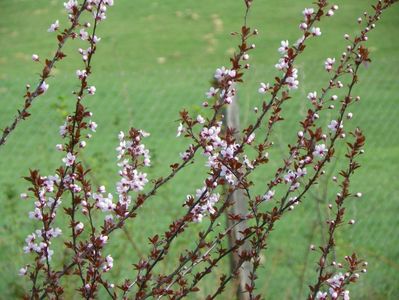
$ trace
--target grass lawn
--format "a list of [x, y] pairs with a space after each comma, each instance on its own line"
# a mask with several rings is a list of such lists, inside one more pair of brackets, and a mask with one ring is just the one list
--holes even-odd
[[[175, 138], [179, 110], [186, 108], [191, 112], [202, 111], [201, 105], [215, 69], [223, 65], [228, 66], [228, 58], [238, 41], [228, 34], [241, 28], [244, 1], [146, 0], [125, 1], [117, 0], [108, 13], [108, 18], [99, 28], [100, 43], [94, 59], [91, 83], [97, 86], [97, 94], [86, 101], [99, 127], [83, 156], [85, 164], [91, 167], [95, 176], [92, 181], [106, 186], [112, 191], [117, 178], [116, 151], [118, 132], [133, 126], [150, 132], [151, 136], [146, 143], [152, 153], [153, 165], [149, 171], [150, 178], [156, 178], [167, 173], [169, 164], [177, 160], [187, 141]], [[399, 4], [384, 15], [369, 39], [368, 45], [373, 63], [361, 71], [359, 84], [355, 92], [363, 99], [352, 110], [354, 118], [349, 127], [359, 126], [364, 130], [367, 140], [361, 168], [355, 177], [352, 188], [363, 193], [363, 198], [350, 202], [348, 216], [358, 221], [354, 228], [343, 228], [338, 237], [337, 260], [355, 251], [369, 262], [368, 272], [351, 290], [354, 299], [399, 299], [398, 195], [399, 139], [398, 52]], [[52, 174], [61, 162], [62, 155], [55, 150], [55, 144], [59, 143], [58, 128], [75, 102], [70, 92], [78, 85], [74, 72], [81, 67], [77, 51], [79, 41], [69, 41], [66, 50], [67, 57], [55, 70], [48, 93], [33, 106], [31, 118], [20, 125], [0, 152], [0, 299], [19, 298], [28, 285], [17, 276], [19, 268], [30, 259], [22, 251], [25, 238], [31, 231], [35, 223], [26, 216], [34, 204], [19, 200], [19, 194], [26, 191], [27, 183], [21, 178], [28, 174], [29, 168], [40, 169], [43, 174]], [[17, 108], [22, 106], [25, 83], [36, 84], [41, 66], [30, 61], [32, 53], [48, 58], [55, 49], [56, 36], [45, 31], [58, 18], [62, 26], [67, 23], [61, 0], [15, 0], [0, 2], [0, 128], [9, 123]], [[265, 265], [261, 269], [257, 287], [269, 299], [304, 299], [307, 294], [307, 285], [315, 281], [317, 253], [308, 253], [309, 244], [319, 244], [326, 227], [320, 223], [320, 216], [327, 216], [327, 205], [338, 190], [328, 183], [327, 197], [323, 197], [327, 184], [319, 184], [304, 203], [280, 221], [271, 236], [269, 247], [264, 253]], [[308, 108], [307, 93], [326, 85], [328, 74], [323, 71], [323, 62], [328, 57], [339, 57], [346, 45], [343, 36], [346, 32], [352, 36], [360, 30], [355, 21], [373, 1], [338, 0], [339, 9], [333, 18], [323, 20], [321, 24], [322, 37], [309, 41], [308, 48], [298, 60], [300, 87], [293, 95], [294, 99], [284, 106], [287, 121], [277, 126], [272, 137], [277, 147], [269, 154], [278, 159], [252, 176], [259, 193], [281, 161], [287, 143], [293, 139], [300, 119]], [[242, 123], [247, 124], [254, 119], [253, 108], [262, 101], [256, 91], [260, 82], [271, 81], [278, 74], [273, 67], [279, 57], [277, 50], [281, 40], [296, 41], [300, 34], [298, 26], [303, 8], [310, 6], [312, 1], [298, 0], [255, 1], [249, 20], [249, 26], [259, 29], [260, 35], [252, 41], [257, 45], [251, 56], [251, 68], [245, 75], [246, 85], [238, 88]], [[198, 167], [190, 167], [142, 208], [138, 218], [129, 224], [127, 232], [117, 232], [107, 249], [115, 258], [115, 266], [110, 274], [111, 278], [134, 275], [131, 264], [146, 253], [148, 236], [165, 231], [170, 221], [183, 213], [182, 205], [186, 194], [193, 193], [200, 184], [198, 180], [207, 171], [199, 158]], [[176, 248], [157, 271], [168, 270], [173, 266], [177, 252], [191, 245], [191, 237], [203, 224], [191, 227], [175, 244]], [[219, 273], [203, 282], [201, 291], [191, 297], [201, 299], [214, 289], [214, 281]], [[68, 259], [69, 253], [63, 253], [59, 260]], [[73, 290], [69, 290], [66, 298], [71, 299]], [[228, 266], [222, 264], [220, 272]]]

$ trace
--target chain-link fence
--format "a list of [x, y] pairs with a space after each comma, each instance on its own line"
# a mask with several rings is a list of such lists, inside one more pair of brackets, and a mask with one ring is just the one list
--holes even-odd
[[[206, 114], [201, 106], [216, 65], [233, 53], [236, 42], [228, 33], [241, 27], [243, 10], [241, 1], [204, 0], [166, 1], [135, 0], [131, 1], [114, 1], [118, 4], [109, 11], [109, 17], [100, 29], [101, 42], [94, 63], [93, 75], [89, 82], [97, 87], [96, 95], [85, 100], [99, 126], [81, 157], [85, 165], [92, 169], [90, 178], [94, 185], [104, 185], [113, 192], [117, 180], [116, 151], [118, 132], [132, 126], [149, 131], [151, 135], [145, 142], [151, 152], [153, 165], [148, 172], [151, 179], [164, 176], [188, 144], [183, 138], [175, 139], [179, 111], [184, 108], [193, 114]], [[397, 92], [399, 73], [397, 56], [393, 58], [398, 44], [392, 32], [398, 28], [397, 10], [392, 9], [377, 26], [378, 36], [370, 35], [371, 53], [377, 60], [361, 71], [359, 86], [353, 91], [363, 99], [350, 109], [354, 116], [353, 120], [345, 122], [345, 128], [361, 127], [367, 138], [362, 164], [353, 180], [353, 192], [363, 192], [363, 197], [348, 203], [347, 217], [358, 221], [354, 227], [344, 226], [338, 235], [335, 255], [338, 262], [354, 250], [369, 262], [368, 273], [351, 289], [352, 299], [399, 299], [399, 275], [398, 218], [399, 204], [397, 171], [399, 164], [399, 97]], [[81, 65], [74, 55], [78, 42], [74, 41], [64, 49], [69, 59], [54, 70], [55, 79], [51, 78], [49, 91], [34, 104], [29, 119], [21, 123], [0, 153], [0, 299], [21, 298], [28, 283], [17, 276], [18, 269], [30, 259], [22, 251], [25, 237], [31, 232], [35, 223], [27, 217], [34, 204], [19, 199], [19, 194], [27, 190], [28, 184], [22, 177], [28, 174], [29, 168], [40, 169], [42, 174], [53, 174], [61, 163], [62, 155], [54, 149], [61, 140], [57, 130], [72, 109], [75, 101], [70, 92], [78, 86], [73, 72]], [[333, 160], [325, 180], [315, 187], [303, 203], [279, 222], [271, 235], [267, 251], [263, 251], [264, 265], [260, 270], [257, 286], [266, 299], [303, 299], [316, 275], [317, 254], [309, 251], [309, 244], [321, 244], [326, 231], [325, 219], [328, 215], [327, 205], [337, 191], [330, 179], [339, 169], [343, 160]], [[0, 2], [0, 126], [5, 126], [22, 104], [25, 83], [37, 80], [38, 65], [31, 66], [30, 56], [35, 50], [41, 57], [49, 56], [56, 43], [56, 37], [44, 37], [46, 27], [58, 18], [64, 26], [66, 17], [61, 18], [62, 0], [14, 0]], [[352, 35], [358, 29], [353, 25], [363, 10], [374, 1], [336, 0], [340, 8], [333, 20], [322, 23], [322, 38], [312, 41], [298, 62], [300, 87], [283, 107], [284, 122], [277, 124], [271, 137], [275, 147], [270, 152], [271, 162], [251, 177], [255, 184], [254, 193], [260, 192], [287, 152], [286, 145], [295, 139], [299, 121], [309, 106], [306, 94], [328, 84], [328, 75], [323, 70], [322, 60], [329, 55], [340, 55], [337, 49], [344, 49], [343, 33]], [[110, 275], [111, 281], [134, 276], [132, 266], [148, 249], [147, 237], [165, 231], [170, 221], [182, 215], [185, 194], [193, 194], [207, 174], [200, 155], [195, 165], [189, 166], [140, 210], [138, 217], [128, 224], [125, 231], [116, 232], [107, 248], [116, 261]], [[298, 23], [302, 17], [301, 12], [311, 1], [268, 0], [256, 1], [248, 22], [259, 26], [260, 38], [253, 40], [257, 47], [250, 59], [251, 69], [245, 75], [245, 85], [238, 85], [241, 123], [243, 128], [256, 118], [253, 108], [261, 105], [261, 98], [257, 91], [260, 82], [271, 81], [277, 73], [272, 66], [278, 58], [277, 47], [281, 39], [296, 40], [299, 36]], [[161, 264], [159, 271], [168, 270], [176, 261], [178, 252], [190, 246], [201, 225], [189, 227], [184, 236], [173, 245], [169, 259]], [[218, 271], [204, 282], [201, 291], [192, 297], [202, 300], [212, 289], [223, 271]], [[60, 264], [68, 262], [71, 253], [57, 252]], [[326, 125], [334, 116], [334, 110], [321, 112]], [[67, 220], [60, 220], [59, 225], [68, 236]], [[65, 299], [73, 299], [72, 288], [68, 290]], [[234, 297], [227, 289], [225, 299]], [[221, 270], [228, 270], [227, 263], [221, 265]], [[55, 240], [54, 249], [62, 247]], [[336, 150], [342, 154], [342, 147]]]
[[[396, 64], [388, 61], [379, 61], [361, 72], [359, 86], [356, 91], [363, 99], [351, 110], [355, 116], [348, 126], [358, 125], [364, 130], [367, 140], [362, 165], [353, 182], [353, 188], [363, 193], [364, 197], [350, 203], [348, 216], [357, 220], [357, 225], [351, 230], [344, 228], [338, 237], [336, 254], [338, 260], [355, 250], [369, 261], [369, 272], [351, 289], [355, 299], [395, 299], [399, 297], [398, 282], [398, 258], [397, 235], [399, 201], [397, 180], [399, 141], [398, 97], [396, 92], [399, 72]], [[201, 104], [213, 71], [197, 69], [173, 71], [164, 69], [138, 73], [130, 72], [96, 74], [92, 81], [99, 82], [97, 94], [86, 102], [94, 113], [93, 119], [99, 126], [83, 155], [84, 163], [93, 169], [92, 182], [105, 185], [112, 191], [117, 175], [115, 152], [118, 132], [132, 126], [149, 131], [151, 136], [146, 143], [152, 153], [153, 165], [149, 172], [152, 179], [166, 174], [170, 164], [179, 160], [179, 154], [186, 146], [186, 140], [175, 138], [179, 110], [185, 108], [194, 113], [204, 113]], [[14, 274], [27, 258], [22, 255], [22, 246], [25, 236], [32, 231], [32, 222], [25, 217], [33, 205], [18, 199], [18, 195], [26, 190], [27, 183], [20, 177], [27, 174], [29, 168], [38, 168], [45, 174], [51, 174], [60, 163], [62, 154], [55, 152], [55, 144], [59, 143], [58, 128], [73, 105], [73, 98], [67, 93], [75, 83], [66, 76], [60, 75], [57, 82], [47, 96], [34, 106], [31, 118], [19, 127], [2, 150], [0, 158], [1, 171], [0, 182], [2, 213], [0, 243], [3, 254], [14, 258], [9, 260], [1, 260], [1, 269], [11, 271], [12, 275], [2, 278], [1, 289], [7, 295], [18, 295], [22, 284]], [[298, 208], [278, 225], [270, 240], [269, 249], [264, 252], [265, 264], [260, 273], [259, 288], [272, 299], [295, 299], [307, 293], [307, 286], [315, 276], [316, 255], [308, 252], [309, 243], [320, 243], [326, 227], [323, 221], [327, 213], [327, 204], [335, 190], [326, 183], [320, 183], [306, 200], [304, 205]], [[200, 178], [205, 169], [200, 158], [197, 167], [191, 166], [170, 185], [164, 188], [158, 196], [144, 207], [139, 218], [129, 227], [129, 232], [120, 233], [112, 247], [116, 253], [116, 266], [121, 260], [125, 264], [145, 252], [146, 236], [166, 229], [168, 222], [182, 213], [181, 205], [186, 194], [192, 193], [201, 185]], [[300, 66], [300, 79], [304, 80], [299, 90], [293, 93], [294, 98], [284, 106], [284, 117], [288, 120], [277, 126], [272, 136], [276, 150], [271, 152], [272, 164], [254, 176], [254, 181], [261, 186], [279, 163], [286, 152], [285, 144], [293, 139], [298, 127], [298, 122], [309, 106], [306, 96], [309, 91], [316, 90], [328, 81], [321, 75], [315, 76], [311, 70], [322, 69], [322, 64], [310, 62]], [[243, 126], [254, 119], [253, 107], [259, 105], [261, 98], [256, 92], [259, 82], [273, 77], [274, 73], [259, 66], [247, 72], [245, 87], [238, 86], [241, 120]], [[133, 271], [120, 266], [112, 273], [115, 277]], [[1, 115], [1, 120], [9, 120], [11, 108], [6, 108]], [[183, 240], [177, 243], [177, 248], [182, 248], [188, 243]], [[125, 243], [130, 243], [133, 247], [131, 251], [126, 252]], [[205, 291], [213, 286], [208, 280], [205, 284]], [[109, 78], [119, 78], [108, 86]], [[331, 110], [322, 113], [334, 115]]]

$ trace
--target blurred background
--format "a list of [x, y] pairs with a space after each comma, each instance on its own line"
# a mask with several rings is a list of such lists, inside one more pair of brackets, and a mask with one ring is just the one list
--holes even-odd
[[[118, 131], [134, 126], [152, 133], [145, 142], [152, 154], [153, 165], [149, 171], [150, 179], [167, 174], [170, 164], [179, 160], [179, 156], [189, 141], [175, 138], [179, 111], [184, 108], [193, 113], [204, 113], [201, 106], [216, 67], [229, 66], [229, 59], [239, 41], [229, 33], [241, 29], [244, 10], [243, 1], [181, 0], [117, 0], [107, 14], [107, 20], [99, 25], [98, 35], [102, 38], [93, 62], [93, 75], [89, 82], [97, 87], [96, 95], [85, 100], [99, 126], [83, 155], [83, 162], [93, 170], [92, 182], [113, 191], [117, 178], [116, 151]], [[350, 289], [353, 299], [399, 299], [399, 258], [398, 235], [399, 189], [398, 178], [399, 154], [399, 98], [398, 94], [399, 74], [399, 4], [384, 14], [368, 41], [372, 62], [367, 68], [363, 67], [354, 93], [361, 96], [361, 102], [351, 109], [355, 117], [348, 124], [349, 128], [362, 127], [367, 139], [362, 165], [353, 180], [352, 192], [363, 192], [363, 197], [349, 202], [347, 217], [357, 220], [356, 226], [342, 228], [338, 235], [336, 253], [338, 262], [354, 251], [369, 262], [368, 273]], [[79, 85], [74, 72], [82, 66], [77, 50], [82, 44], [78, 41], [68, 41], [65, 53], [69, 56], [54, 69], [49, 91], [33, 105], [31, 117], [20, 125], [0, 151], [0, 299], [20, 298], [28, 284], [17, 276], [18, 269], [30, 260], [22, 251], [25, 238], [36, 224], [27, 217], [34, 204], [19, 200], [19, 194], [27, 190], [28, 184], [23, 179], [31, 169], [40, 169], [42, 174], [52, 174], [61, 163], [62, 155], [54, 149], [61, 141], [57, 130], [75, 103], [71, 93]], [[30, 60], [34, 52], [43, 59], [52, 55], [56, 45], [56, 35], [47, 33], [48, 26], [59, 18], [62, 29], [67, 23], [62, 0], [14, 0], [0, 2], [0, 127], [8, 126], [17, 109], [22, 106], [26, 83], [36, 85], [42, 66]], [[305, 299], [309, 284], [315, 282], [317, 253], [309, 253], [309, 245], [322, 243], [326, 229], [324, 221], [328, 214], [327, 205], [339, 189], [327, 179], [313, 189], [302, 205], [280, 221], [271, 236], [267, 251], [262, 252], [265, 260], [256, 286], [266, 299]], [[299, 72], [300, 88], [292, 93], [293, 100], [285, 105], [283, 114], [287, 121], [277, 125], [272, 137], [276, 147], [271, 153], [272, 162], [254, 174], [255, 191], [261, 192], [287, 152], [286, 144], [294, 140], [301, 120], [309, 106], [306, 94], [327, 85], [329, 76], [324, 70], [324, 60], [328, 57], [339, 57], [346, 46], [343, 36], [346, 32], [352, 36], [361, 30], [356, 21], [374, 1], [336, 0], [339, 8], [334, 17], [323, 19], [319, 26], [323, 36], [309, 41], [307, 51], [296, 61]], [[274, 67], [279, 57], [277, 50], [281, 40], [297, 41], [301, 34], [298, 28], [303, 8], [312, 6], [312, 1], [298, 0], [254, 1], [248, 25], [261, 33], [251, 40], [257, 46], [250, 54], [251, 69], [244, 76], [245, 84], [238, 87], [241, 124], [248, 124], [255, 118], [253, 107], [261, 104], [261, 98], [257, 92], [259, 82], [271, 82], [278, 73]], [[198, 179], [206, 170], [200, 158], [196, 167], [191, 166], [172, 183], [164, 187], [157, 196], [143, 207], [138, 217], [123, 231], [117, 233], [108, 247], [115, 260], [115, 267], [109, 275], [111, 279], [135, 275], [131, 264], [146, 253], [148, 236], [165, 231], [170, 221], [183, 213], [182, 205], [186, 194], [192, 194], [201, 184]], [[157, 271], [162, 272], [170, 269], [181, 250], [190, 246], [190, 238], [204, 224], [189, 229], [175, 244], [175, 249]], [[200, 300], [215, 289], [214, 282], [228, 267], [222, 264], [220, 270], [202, 284], [200, 292], [190, 296]], [[334, 161], [330, 174], [335, 176], [342, 161]], [[61, 263], [69, 258], [70, 254], [61, 252], [57, 258]], [[327, 124], [336, 113], [330, 111], [324, 120]], [[71, 288], [66, 295], [67, 300], [73, 298]], [[226, 290], [226, 300], [233, 296]]]

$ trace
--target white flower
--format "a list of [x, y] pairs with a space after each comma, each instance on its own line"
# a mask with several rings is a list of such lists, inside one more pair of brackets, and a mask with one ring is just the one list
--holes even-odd
[[66, 166], [72, 166], [74, 162], [76, 157], [70, 152], [68, 152], [66, 157], [61, 160], [65, 163]]
[[29, 218], [32, 219], [42, 220], [43, 218], [42, 214], [39, 208], [36, 207], [34, 211], [29, 212]]
[[78, 3], [77, 0], [69, 0], [68, 2], [64, 2], [64, 6], [68, 13], [72, 13], [74, 8], [77, 8], [78, 7]]
[[252, 133], [252, 135], [251, 133], [247, 139], [246, 143], [249, 144], [250, 144], [254, 141], [255, 137], [255, 133]]
[[330, 124], [329, 123], [328, 127], [332, 132], [336, 132], [338, 128], [343, 128], [343, 125], [341, 121], [340, 124], [335, 120], [332, 120]]
[[112, 211], [114, 210], [116, 206], [113, 202], [113, 196], [109, 192], [108, 197], [102, 197], [102, 196], [97, 194], [93, 194], [93, 197], [96, 201], [96, 207], [102, 210], [103, 212]]
[[268, 92], [266, 91], [268, 91], [270, 87], [269, 83], [266, 83], [266, 84], [262, 82], [261, 84], [260, 82], [260, 89], [259, 87], [258, 91], [260, 94], [264, 94]]
[[236, 72], [235, 70], [231, 70], [227, 69], [223, 66], [223, 67], [217, 69], [214, 75], [215, 79], [219, 80], [217, 81], [221, 81], [227, 76], [234, 78], [236, 76]]
[[318, 27], [312, 27], [311, 32], [314, 36], [320, 36], [322, 34], [320, 28]]
[[91, 95], [94, 95], [96, 91], [96, 87], [95, 86], [90, 86], [87, 90], [89, 91], [87, 92]]
[[350, 300], [349, 291], [350, 290], [346, 290], [342, 293], [343, 297], [343, 300]]
[[288, 77], [286, 80], [286, 82], [288, 86], [289, 89], [297, 89], [299, 84], [299, 81], [297, 80], [293, 77]]
[[213, 87], [211, 87], [207, 93], [206, 94], [206, 95], [208, 99], [212, 98], [216, 95], [219, 90], [220, 89], [216, 89]]
[[304, 35], [298, 39], [295, 43], [294, 46], [297, 47], [302, 44], [305, 40], [306, 39]]
[[111, 268], [112, 270], [113, 264], [113, 259], [111, 255], [108, 255], [105, 260], [106, 260], [104, 266], [103, 265], [103, 270], [104, 272], [108, 272]]
[[236, 71], [234, 70], [228, 70], [228, 73], [227, 74], [232, 78], [234, 78], [236, 75]]
[[92, 129], [93, 133], [94, 131], [95, 133], [98, 126], [97, 123], [90, 120], [88, 125], [91, 131]]
[[198, 123], [203, 124], [205, 123], [205, 119], [200, 115], [198, 115], [196, 119]]
[[288, 40], [283, 41], [285, 40], [281, 41], [281, 45], [279, 49], [278, 47], [278, 51], [282, 54], [288, 53], [287, 52], [289, 48], [289, 44]]
[[57, 20], [52, 24], [51, 24], [47, 31], [50, 32], [54, 32], [58, 30], [59, 28], [59, 20]]
[[96, 44], [101, 41], [101, 38], [98, 37], [94, 35], [94, 36], [92, 40], [94, 44]]
[[[65, 137], [68, 131], [67, 130], [67, 123], [65, 123], [59, 127], [59, 134], [63, 137]], [[62, 147], [57, 147], [58, 150], [62, 150]]]
[[39, 88], [39, 91], [43, 93], [47, 91], [49, 87], [49, 86], [50, 85], [45, 83], [47, 82], [43, 81]]
[[307, 24], [303, 22], [303, 23], [300, 24], [299, 27], [301, 30], [305, 30], [309, 27], [308, 26]]
[[296, 176], [295, 172], [294, 172], [291, 170], [289, 170], [287, 174], [284, 177], [285, 182], [288, 183], [289, 183], [295, 180], [296, 178]]
[[288, 68], [289, 64], [288, 66], [288, 63], [285, 58], [280, 58], [278, 63], [275, 66], [276, 69], [281, 70]]
[[264, 201], [268, 201], [272, 199], [274, 197], [275, 193], [275, 191], [271, 190], [270, 190], [265, 194], [264, 194], [262, 198], [263, 198]]
[[236, 91], [235, 89], [231, 89], [225, 90], [225, 89], [221, 92], [220, 97], [220, 99], [224, 101], [225, 103], [230, 104], [231, 104], [235, 95]]
[[314, 9], [312, 8], [305, 8], [303, 12], [303, 15], [306, 17], [310, 16], [314, 13]]
[[216, 69], [214, 76], [214, 78], [218, 80], [219, 81], [221, 81], [225, 75], [226, 70], [224, 66], [223, 67]]
[[295, 182], [297, 183], [293, 183], [290, 187], [290, 191], [293, 191], [299, 188], [300, 184], [299, 182]]
[[335, 58], [327, 58], [327, 60], [325, 62], [325, 71], [326, 69], [329, 73], [332, 69], [333, 65], [335, 62]]
[[316, 295], [316, 299], [319, 300], [326, 300], [327, 298], [327, 292], [323, 292], [319, 291], [318, 292]]
[[23, 267], [19, 270], [19, 276], [23, 276], [27, 274], [27, 266]]
[[79, 38], [80, 36], [81, 40], [87, 40], [89, 37], [88, 31], [87, 33], [84, 29], [81, 29], [79, 33]]
[[317, 97], [317, 92], [315, 91], [313, 92], [308, 93], [307, 98], [312, 101], [316, 101]]
[[100, 235], [100, 237], [98, 239], [101, 244], [101, 245], [105, 245], [107, 243], [108, 237], [109, 236]]
[[80, 233], [82, 232], [84, 228], [84, 224], [81, 222], [80, 222], [76, 224], [74, 229], [75, 233]]
[[182, 123], [180, 123], [177, 129], [177, 133], [176, 137], [182, 136], [181, 135], [185, 130], [185, 129]]
[[47, 234], [46, 232], [47, 237], [51, 238], [55, 238], [62, 234], [62, 230], [59, 228], [50, 228], [47, 232]]
[[304, 177], [307, 173], [307, 172], [306, 168], [298, 168], [296, 172], [296, 176], [297, 178], [302, 177]]
[[80, 79], [82, 80], [83, 78], [87, 77], [87, 71], [85, 70], [77, 70], [76, 72], [76, 76]]
[[319, 157], [320, 158], [324, 157], [324, 156], [328, 150], [325, 145], [326, 144], [320, 144], [315, 146], [315, 150], [313, 152], [313, 156]]
[[255, 168], [254, 167], [252, 163], [245, 154], [243, 157], [243, 161], [246, 166], [251, 169]]
[[150, 133], [143, 130], [139, 130], [140, 133], [142, 137], [149, 137], [150, 135]]

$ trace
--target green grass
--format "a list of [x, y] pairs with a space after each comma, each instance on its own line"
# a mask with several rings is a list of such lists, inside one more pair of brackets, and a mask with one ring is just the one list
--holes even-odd
[[[187, 141], [175, 139], [178, 111], [184, 107], [193, 112], [199, 110], [215, 67], [228, 65], [228, 52], [239, 43], [228, 33], [240, 29], [243, 11], [242, 1], [147, 0], [125, 1], [118, 0], [99, 29], [102, 39], [94, 60], [94, 74], [91, 80], [99, 92], [87, 102], [99, 127], [84, 154], [84, 161], [96, 174], [94, 181], [113, 189], [117, 174], [114, 150], [117, 144], [117, 133], [132, 126], [152, 132], [147, 144], [153, 155], [153, 166], [149, 172], [152, 178], [166, 174], [169, 164], [176, 161]], [[356, 91], [363, 99], [353, 110], [354, 118], [350, 126], [360, 125], [367, 137], [366, 153], [361, 160], [362, 166], [353, 182], [354, 191], [363, 191], [364, 197], [350, 203], [348, 216], [359, 221], [353, 229], [343, 229], [338, 238], [337, 257], [350, 254], [354, 249], [369, 261], [369, 271], [351, 290], [354, 299], [399, 299], [399, 277], [398, 218], [399, 200], [397, 175], [399, 150], [398, 87], [399, 5], [384, 15], [368, 42], [373, 61], [369, 68], [361, 71], [360, 82]], [[81, 66], [76, 50], [80, 42], [74, 41], [66, 47], [67, 59], [58, 65], [47, 94], [34, 104], [31, 118], [20, 125], [0, 152], [0, 201], [1, 205], [0, 238], [0, 300], [20, 297], [27, 286], [17, 275], [18, 269], [30, 259], [22, 251], [24, 239], [32, 230], [34, 223], [26, 217], [33, 204], [20, 201], [18, 195], [26, 190], [28, 184], [22, 179], [31, 167], [50, 175], [61, 162], [61, 155], [53, 149], [59, 141], [58, 126], [62, 124], [64, 116], [74, 106], [71, 91], [78, 85], [73, 72]], [[38, 53], [42, 58], [50, 56], [55, 47], [55, 36], [45, 31], [56, 18], [66, 25], [61, 1], [49, 0], [0, 1], [0, 126], [8, 125], [17, 108], [21, 107], [25, 83], [36, 84], [41, 67], [30, 61], [31, 53]], [[327, 228], [319, 226], [316, 201], [310, 196], [304, 204], [281, 220], [272, 234], [257, 286], [267, 299], [292, 299], [305, 298], [308, 284], [314, 281], [317, 255], [312, 254], [304, 261], [310, 243], [320, 243], [320, 232]], [[278, 126], [273, 136], [277, 148], [270, 154], [278, 160], [252, 176], [257, 185], [255, 189], [259, 193], [282, 156], [278, 146], [293, 140], [297, 125], [307, 106], [306, 94], [325, 84], [328, 77], [322, 69], [325, 57], [339, 57], [345, 46], [344, 33], [354, 34], [360, 30], [355, 21], [372, 1], [339, 0], [340, 9], [333, 18], [323, 20], [320, 26], [323, 33], [321, 38], [310, 41], [304, 55], [297, 61], [301, 83], [300, 89], [294, 93], [294, 99], [284, 107], [287, 121]], [[303, 8], [309, 6], [311, 1], [270, 0], [255, 2], [249, 21], [250, 25], [259, 29], [261, 35], [252, 41], [257, 45], [251, 56], [251, 68], [245, 76], [247, 83], [239, 89], [242, 123], [246, 124], [255, 118], [251, 109], [261, 101], [256, 92], [259, 81], [271, 81], [277, 74], [273, 67], [278, 58], [277, 49], [281, 39], [296, 40], [300, 33], [297, 27]], [[133, 273], [131, 265], [148, 247], [146, 237], [165, 230], [170, 221], [184, 213], [181, 207], [186, 195], [199, 186], [198, 177], [205, 172], [205, 168], [191, 166], [142, 208], [138, 218], [128, 225], [129, 233], [135, 241], [137, 249], [128, 249], [126, 234], [117, 232], [107, 250], [115, 257], [115, 268], [110, 275], [115, 278]], [[176, 249], [157, 271], [170, 269], [174, 262], [173, 255], [192, 244], [190, 237], [202, 225], [192, 227], [175, 245]], [[213, 290], [215, 277], [209, 277], [203, 285], [203, 291], [192, 297], [200, 299]], [[327, 202], [337, 190], [331, 185]], [[215, 27], [214, 19], [222, 21], [223, 27]], [[323, 189], [321, 185], [313, 191], [317, 196]], [[326, 214], [326, 205], [321, 205], [321, 214]], [[159, 57], [165, 58], [165, 63], [159, 64]], [[67, 253], [58, 259], [68, 259]], [[302, 273], [305, 281], [299, 280]]]

